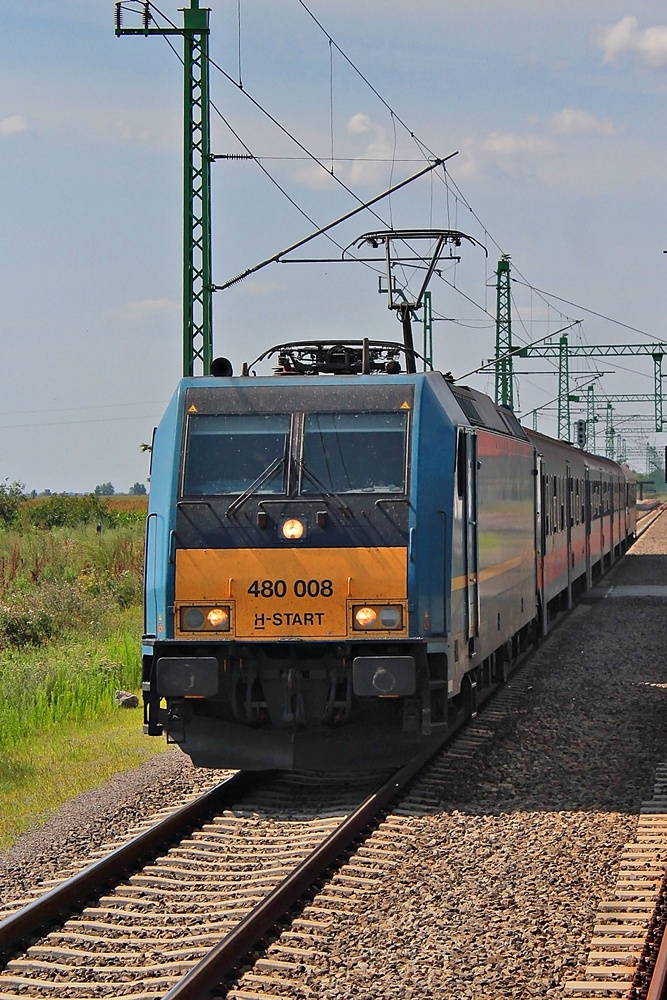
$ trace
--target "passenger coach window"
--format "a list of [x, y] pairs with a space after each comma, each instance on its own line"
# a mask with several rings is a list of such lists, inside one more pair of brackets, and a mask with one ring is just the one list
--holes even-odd
[[405, 493], [407, 416], [404, 412], [388, 413], [348, 413], [320, 414], [310, 413], [305, 414], [301, 494], [306, 495], [322, 493], [323, 489], [338, 493], [368, 492], [373, 493]]
[[271, 414], [226, 414], [216, 415], [198, 414], [189, 416], [186, 449], [183, 494], [187, 496], [230, 494], [241, 494], [258, 480], [257, 493], [285, 494], [286, 490], [287, 468], [287, 443], [290, 427], [290, 416]]

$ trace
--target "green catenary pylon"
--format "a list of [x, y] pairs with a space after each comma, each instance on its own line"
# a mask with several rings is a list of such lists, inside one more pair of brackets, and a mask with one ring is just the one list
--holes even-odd
[[[210, 136], [209, 65], [208, 46], [210, 9], [199, 7], [199, 0], [190, 0], [190, 7], [183, 10], [184, 28], [159, 28], [154, 25], [149, 2], [142, 3], [142, 28], [123, 27], [124, 3], [116, 3], [116, 35], [182, 35], [184, 40], [184, 160], [183, 213], [183, 372], [185, 376], [210, 374], [212, 355], [212, 330]], [[136, 8], [128, 8], [128, 13], [136, 13]]]
[[511, 314], [510, 269], [510, 257], [506, 255], [498, 262], [497, 279], [496, 343], [495, 348], [495, 402], [514, 409], [513, 390], [513, 363], [512, 352]]
[[613, 407], [612, 403], [607, 403], [605, 434], [605, 453], [606, 457], [613, 460], [615, 456], [615, 431], [613, 419]]
[[654, 363], [654, 386], [655, 408], [655, 429], [657, 433], [662, 432], [663, 428], [663, 403], [662, 384], [663, 378], [662, 369], [663, 353], [657, 353], [653, 355]]
[[596, 435], [596, 425], [597, 419], [596, 414], [595, 387], [593, 382], [587, 388], [587, 414], [586, 418], [587, 430], [587, 450], [595, 454], [597, 452]]
[[569, 440], [571, 431], [569, 377], [569, 348], [567, 334], [560, 337], [559, 346], [558, 404], [558, 439], [563, 440]]

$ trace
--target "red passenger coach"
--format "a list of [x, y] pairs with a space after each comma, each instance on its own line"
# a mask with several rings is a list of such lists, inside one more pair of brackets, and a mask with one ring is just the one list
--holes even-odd
[[538, 590], [540, 601], [543, 633], [550, 618], [560, 610], [570, 607], [573, 600], [586, 590], [626, 549], [634, 537], [636, 524], [636, 487], [634, 475], [629, 468], [602, 457], [593, 455], [533, 431], [526, 431], [536, 450], [538, 487], [537, 518], [541, 536], [538, 555]]

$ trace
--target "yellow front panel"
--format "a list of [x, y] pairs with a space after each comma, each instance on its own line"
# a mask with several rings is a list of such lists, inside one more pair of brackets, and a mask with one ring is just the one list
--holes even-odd
[[[350, 601], [399, 603], [407, 600], [407, 550], [403, 548], [362, 548], [326, 549], [302, 547], [222, 550], [204, 549], [176, 550], [175, 604], [231, 602], [234, 611], [233, 622], [235, 636], [242, 638], [345, 638], [348, 633], [348, 605]], [[178, 615], [175, 635], [186, 634], [178, 632]]]

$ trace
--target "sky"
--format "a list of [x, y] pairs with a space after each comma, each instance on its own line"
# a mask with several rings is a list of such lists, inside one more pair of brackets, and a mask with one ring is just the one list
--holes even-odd
[[[236, 370], [274, 344], [317, 337], [396, 340], [401, 332], [372, 266], [328, 261], [365, 232], [391, 227], [457, 229], [475, 238], [432, 279], [435, 365], [459, 378], [494, 356], [495, 272], [501, 254], [511, 255], [514, 339], [530, 344], [569, 325], [570, 344], [650, 344], [663, 339], [667, 269], [667, 127], [667, 10], [658, 0], [630, 3], [613, 0], [350, 0], [210, 0], [210, 57], [230, 78], [211, 67], [212, 152], [221, 155], [251, 151], [257, 161], [219, 160], [212, 164], [213, 281], [218, 286], [426, 166], [427, 156], [452, 157], [447, 164], [356, 217], [298, 251], [327, 263], [275, 263], [214, 296], [214, 354], [230, 357]], [[119, 493], [148, 477], [146, 443], [181, 375], [182, 70], [179, 38], [114, 36], [114, 3], [106, 0], [39, 0], [21, 5], [0, 0], [3, 29], [0, 42], [0, 480], [19, 481], [28, 489], [84, 492], [110, 480]], [[571, 358], [571, 385], [582, 393], [596, 372], [596, 394], [652, 393], [654, 363], [649, 355], [611, 359]], [[538, 429], [556, 433], [557, 374], [553, 361], [516, 361], [515, 410], [522, 415], [539, 406]], [[662, 449], [667, 437], [651, 432], [652, 403], [617, 404], [615, 424], [640, 472], [646, 440]], [[489, 370], [464, 378], [465, 383], [493, 393]], [[159, 11], [181, 25], [176, 2], [160, 0]], [[419, 274], [396, 272], [413, 294]], [[572, 418], [586, 415], [573, 403]]]

